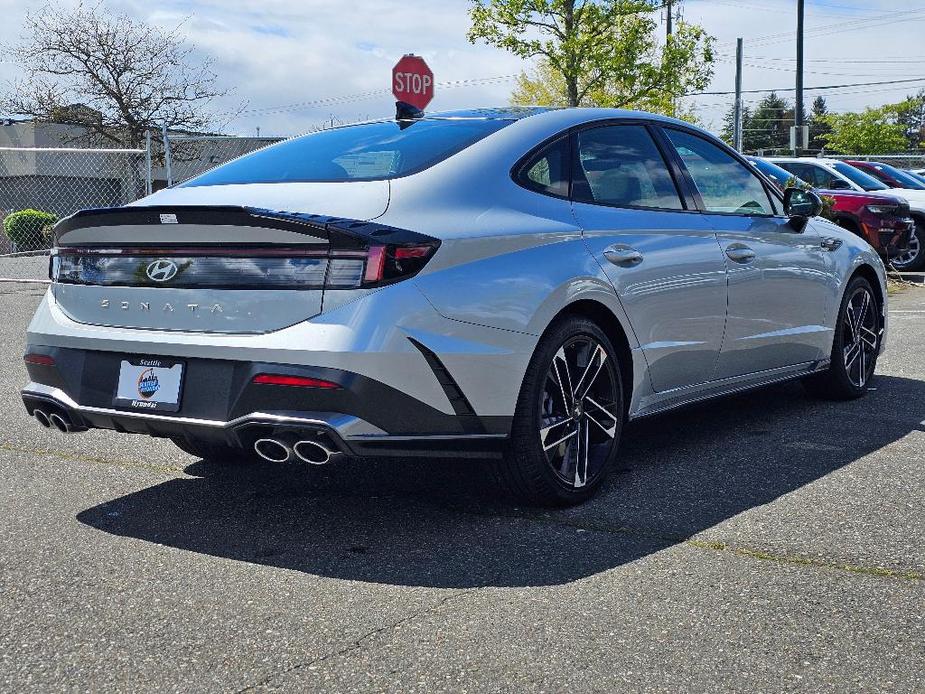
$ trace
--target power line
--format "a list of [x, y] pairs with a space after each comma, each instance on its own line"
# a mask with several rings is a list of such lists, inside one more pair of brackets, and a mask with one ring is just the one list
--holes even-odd
[[[925, 77], [907, 79], [857, 83], [834, 85], [827, 85], [812, 87], [804, 87], [804, 91], [835, 89], [868, 86], [876, 86], [890, 84], [898, 84], [918, 82], [925, 82]], [[796, 87], [782, 88], [745, 90], [741, 93], [756, 94], [774, 92], [796, 92]], [[714, 91], [712, 92], [700, 92], [690, 93], [684, 96], [725, 96], [736, 93], [733, 91]]]

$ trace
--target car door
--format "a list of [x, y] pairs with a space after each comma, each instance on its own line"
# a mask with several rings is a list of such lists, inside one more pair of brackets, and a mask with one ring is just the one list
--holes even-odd
[[728, 283], [728, 302], [726, 330], [714, 378], [724, 379], [828, 358], [833, 331], [826, 325], [828, 302], [833, 292], [832, 263], [818, 233], [809, 224], [795, 225], [783, 214], [781, 202], [773, 196], [754, 172], [730, 152], [701, 136], [686, 130], [664, 127], [662, 131], [683, 164], [685, 175], [691, 182], [706, 222], [716, 233], [726, 259]]
[[713, 373], [721, 345], [726, 307], [725, 263], [714, 233], [696, 209], [679, 193], [674, 174], [659, 149], [648, 126], [640, 121], [583, 128], [573, 135], [573, 209], [588, 248], [602, 266], [620, 298], [649, 367], [651, 386], [659, 392], [708, 381]]

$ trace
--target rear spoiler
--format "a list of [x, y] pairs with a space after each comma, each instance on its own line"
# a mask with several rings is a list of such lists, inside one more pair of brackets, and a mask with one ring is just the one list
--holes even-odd
[[[371, 245], [412, 246], [427, 244], [437, 248], [439, 240], [420, 233], [371, 221], [239, 206], [129, 206], [123, 207], [82, 210], [61, 220], [53, 228], [55, 245], [67, 245], [66, 234], [77, 229], [114, 226], [135, 225], [153, 226], [183, 224], [261, 227], [292, 232], [327, 241], [333, 248], [363, 250]], [[155, 235], [150, 242], [159, 243]], [[260, 244], [259, 239], [255, 239], [253, 244]]]

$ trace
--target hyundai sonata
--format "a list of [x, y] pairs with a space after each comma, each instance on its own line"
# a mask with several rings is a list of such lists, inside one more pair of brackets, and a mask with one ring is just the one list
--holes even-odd
[[531, 503], [575, 503], [592, 495], [614, 465], [624, 422], [699, 401], [788, 379], [802, 379], [812, 393], [843, 399], [864, 396], [885, 338], [886, 295], [883, 263], [866, 241], [815, 216], [822, 204], [812, 192], [779, 189], [715, 137], [686, 123], [645, 113], [598, 109], [501, 109], [447, 113], [353, 125], [292, 139], [250, 154], [126, 207], [82, 211], [57, 224], [50, 271], [53, 282], [28, 329], [26, 408], [41, 424], [70, 432], [99, 428], [171, 439], [190, 454], [222, 460], [238, 457], [323, 464], [343, 456], [410, 456], [491, 458], [505, 488]]

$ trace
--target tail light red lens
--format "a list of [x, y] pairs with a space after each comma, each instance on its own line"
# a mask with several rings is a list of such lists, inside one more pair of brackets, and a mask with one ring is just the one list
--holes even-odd
[[308, 377], [297, 376], [278, 374], [259, 374], [253, 378], [253, 383], [257, 384], [324, 389], [340, 389], [340, 385], [330, 381]]
[[394, 246], [390, 245], [372, 246], [368, 249], [366, 267], [364, 275], [364, 285], [385, 283], [402, 279], [418, 273], [432, 256], [436, 249], [434, 245]]
[[24, 356], [24, 363], [45, 366], [54, 366], [55, 362], [54, 358], [48, 355], [29, 353]]

